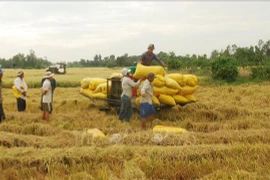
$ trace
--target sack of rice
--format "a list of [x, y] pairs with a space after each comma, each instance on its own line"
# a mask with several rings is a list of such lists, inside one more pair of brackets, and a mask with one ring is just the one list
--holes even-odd
[[154, 85], [152, 86], [161, 87], [165, 85], [165, 80], [164, 76], [160, 75], [156, 75], [156, 77], [152, 83]]
[[165, 77], [165, 85], [170, 88], [175, 89], [180, 89], [181, 88], [179, 84], [177, 83], [178, 82], [173, 79], [168, 77]]
[[87, 134], [91, 135], [93, 138], [105, 138], [106, 136], [103, 132], [96, 128], [92, 128], [94, 129], [89, 129], [87, 130]]
[[181, 95], [173, 95], [173, 97], [176, 103], [179, 104], [184, 104], [190, 101], [190, 100], [185, 97]]
[[105, 78], [92, 78], [89, 85], [89, 89], [94, 91], [97, 87], [99, 84], [104, 83], [107, 81]]
[[198, 81], [196, 76], [191, 74], [185, 74], [187, 75], [183, 75], [183, 81], [184, 81], [186, 85], [194, 87], [195, 86], [198, 84]]
[[157, 105], [161, 104], [160, 103], [157, 97], [153, 95], [152, 98], [152, 103]]
[[81, 88], [85, 89], [89, 88], [89, 85], [92, 78], [88, 77], [81, 80]]
[[140, 106], [140, 98], [142, 97], [138, 96], [135, 101], [135, 103], [138, 109]]
[[[103, 83], [102, 83], [97, 86], [94, 92], [95, 93], [101, 92], [105, 94], [107, 94], [107, 82]], [[111, 87], [111, 82], [108, 83], [109, 88], [109, 92]]]
[[169, 95], [176, 95], [179, 91], [178, 89], [174, 89], [166, 87], [167, 86], [159, 87], [154, 87], [156, 86], [153, 87], [154, 91], [154, 95], [164, 94]]
[[157, 133], [158, 132], [174, 133], [188, 133], [188, 131], [186, 129], [178, 127], [165, 126], [161, 125], [156, 125], [155, 127], [154, 125], [153, 131]]
[[189, 100], [189, 101], [196, 102], [196, 97], [195, 99], [194, 95], [191, 94], [183, 96]]
[[160, 75], [164, 76], [165, 75], [165, 71], [163, 67], [159, 66], [145, 66], [140, 63], [138, 63], [136, 69], [136, 70], [133, 76], [134, 78], [139, 79], [142, 77], [146, 77], [150, 71], [151, 72], [154, 73], [156, 75]]
[[107, 94], [105, 94], [101, 92], [97, 93], [93, 93], [92, 96], [94, 99], [106, 99], [107, 98]]
[[85, 89], [81, 88], [80, 91], [80, 93], [90, 98], [94, 98], [92, 97], [93, 91], [89, 89]]
[[197, 85], [193, 87], [189, 86], [186, 86], [182, 87], [178, 94], [185, 96], [186, 95], [192, 94], [196, 91], [199, 86]]
[[172, 74], [168, 74], [164, 77], [168, 77], [174, 80], [181, 86], [185, 86], [186, 85], [184, 81], [183, 80], [183, 75], [179, 73], [170, 73]]
[[160, 103], [172, 106], [175, 106], [176, 104], [176, 103], [172, 96], [164, 94], [160, 94], [158, 97], [158, 99]]
[[122, 78], [123, 77], [122, 73], [112, 73], [110, 77], [111, 78]]

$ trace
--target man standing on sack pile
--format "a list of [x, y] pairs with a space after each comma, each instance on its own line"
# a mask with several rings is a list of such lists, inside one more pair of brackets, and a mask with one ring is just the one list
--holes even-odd
[[162, 66], [167, 67], [167, 63], [166, 65], [157, 55], [153, 53], [154, 48], [155, 50], [154, 44], [149, 44], [148, 49], [148, 51], [147, 51], [141, 55], [141, 56], [138, 61], [138, 63], [140, 63], [145, 66], [151, 66], [153, 60], [155, 60]]

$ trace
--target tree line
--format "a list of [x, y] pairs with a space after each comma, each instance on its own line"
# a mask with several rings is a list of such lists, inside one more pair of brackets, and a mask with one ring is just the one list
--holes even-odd
[[0, 64], [2, 68], [15, 68], [36, 69], [40, 69], [48, 67], [48, 66], [52, 65], [52, 62], [48, 61], [46, 57], [43, 58], [39, 57], [36, 56], [35, 51], [31, 50], [30, 51], [28, 55], [25, 55], [21, 53], [19, 53], [13, 56], [12, 58], [8, 59], [0, 58]]
[[[237, 46], [237, 44], [229, 45], [223, 50], [213, 50], [208, 58], [206, 54], [200, 55], [195, 55], [197, 54], [189, 55], [189, 54], [177, 56], [173, 51], [167, 53], [162, 51], [157, 54], [164, 62], [168, 64], [169, 69], [183, 69], [196, 67], [197, 68], [202, 68], [202, 69], [211, 67], [211, 63], [220, 57], [230, 57], [234, 59], [238, 65], [244, 68], [248, 66], [256, 66], [261, 65], [270, 64], [270, 40], [264, 42], [263, 40], [259, 40], [257, 45], [254, 46], [244, 47]], [[141, 55], [136, 55], [130, 56], [127, 54], [117, 57], [116, 58], [114, 54], [107, 57], [102, 58], [100, 54], [94, 56], [94, 60], [90, 60], [82, 59], [78, 61], [68, 63], [68, 67], [122, 67], [131, 66], [135, 65]]]
[[[205, 54], [201, 55], [191, 54], [181, 55], [177, 56], [173, 51], [167, 53], [162, 51], [156, 54], [167, 64], [169, 69], [181, 69], [194, 68], [207, 69], [211, 68], [211, 63], [220, 57], [229, 57], [233, 58], [237, 65], [244, 68], [252, 66], [265, 65], [270, 65], [270, 40], [265, 42], [260, 39], [257, 45], [246, 47], [240, 47], [235, 44], [229, 45], [223, 50], [216, 50], [216, 49], [212, 51], [210, 57]], [[130, 55], [126, 54], [117, 57], [113, 54], [109, 56], [103, 57], [99, 54], [95, 55], [92, 60], [88, 59], [81, 59], [78, 61], [68, 62], [66, 67], [123, 67], [134, 66], [139, 59], [140, 55]], [[30, 49], [30, 53], [26, 55], [19, 53], [9, 59], [0, 58], [0, 63], [3, 68], [33, 68], [38, 69], [45, 68], [53, 64], [45, 57], [43, 58], [37, 57], [34, 51]], [[158, 64], [155, 61], [154, 64]]]

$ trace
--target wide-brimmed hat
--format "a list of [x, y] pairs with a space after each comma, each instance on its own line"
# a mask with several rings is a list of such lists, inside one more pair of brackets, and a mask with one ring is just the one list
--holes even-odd
[[42, 77], [45, 78], [49, 78], [53, 76], [54, 74], [50, 71], [45, 72], [45, 75]]
[[20, 70], [17, 74], [17, 76], [22, 76], [20, 75], [24, 74], [24, 72]]

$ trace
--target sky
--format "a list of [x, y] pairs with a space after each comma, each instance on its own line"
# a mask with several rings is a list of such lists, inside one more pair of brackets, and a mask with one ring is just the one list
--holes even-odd
[[33, 49], [38, 57], [46, 58], [52, 62], [71, 62], [86, 59], [92, 60], [95, 54], [100, 54], [104, 57], [112, 55], [119, 56], [126, 54], [131, 55], [140, 55], [147, 50], [148, 44], [153, 43], [156, 48], [154, 52], [158, 53], [162, 51], [167, 53], [172, 51], [177, 55], [195, 54], [200, 55], [206, 54], [209, 56], [214, 49], [220, 50], [225, 48], [229, 45], [235, 44], [241, 47], [247, 47], [258, 44], [259, 39], [266, 41], [270, 40], [270, 2], [262, 1], [240, 1], [236, 2], [216, 1], [143, 1], [103, 1], [99, 2], [95, 1], [60, 1], [56, 2], [48, 1], [30, 1], [4, 2], [0, 1], [0, 58], [11, 58], [18, 53], [29, 54], [30, 50]]

